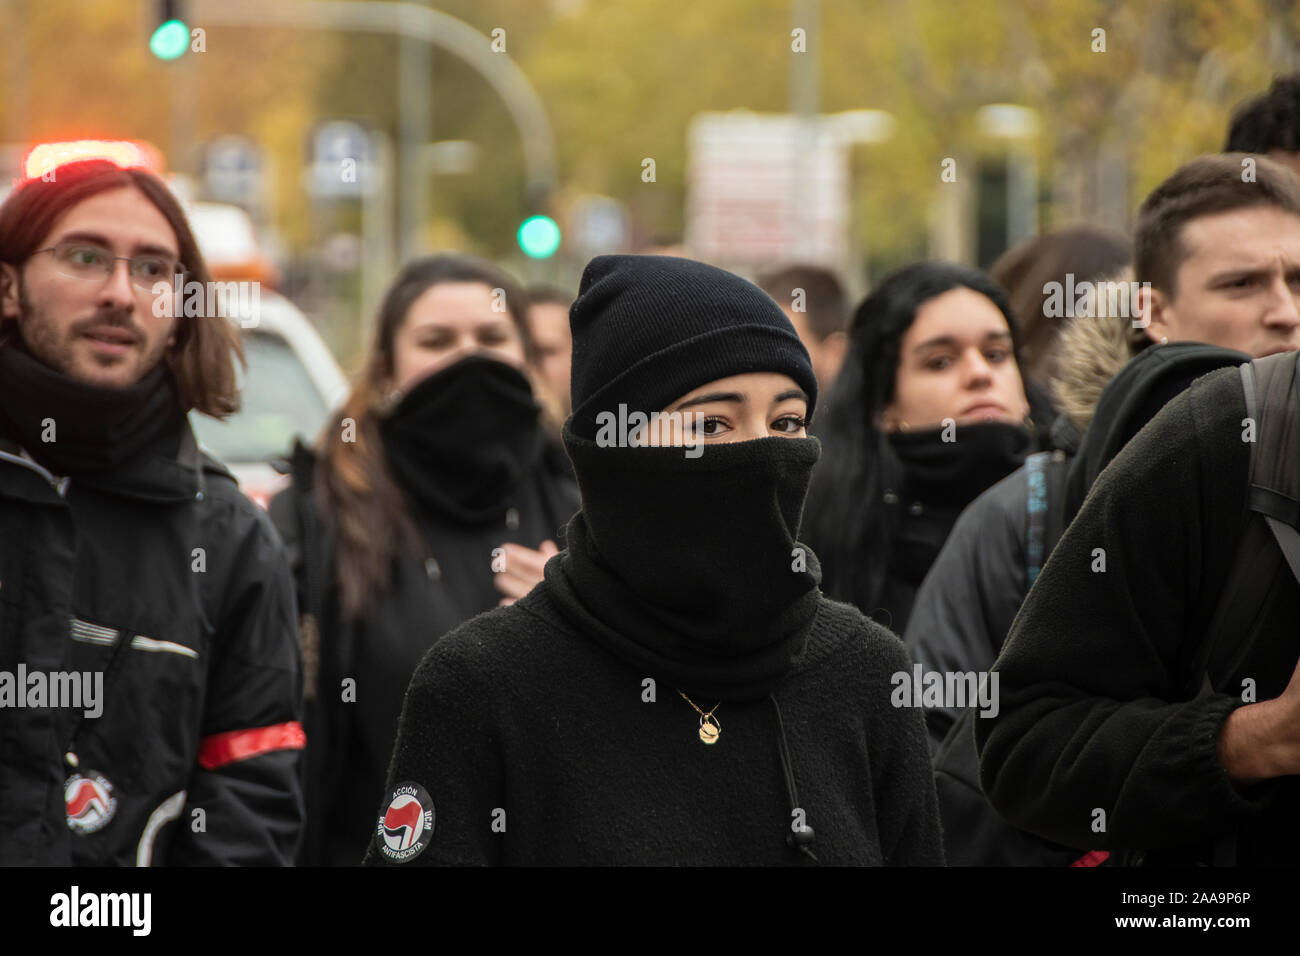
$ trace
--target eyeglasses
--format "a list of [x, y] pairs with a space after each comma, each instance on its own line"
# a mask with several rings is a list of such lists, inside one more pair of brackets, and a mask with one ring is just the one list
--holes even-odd
[[126, 260], [132, 284], [143, 291], [151, 291], [158, 281], [169, 281], [184, 267], [179, 261], [166, 255], [144, 254], [132, 257], [114, 256], [111, 250], [92, 243], [74, 241], [61, 243], [39, 250], [35, 253], [52, 253], [56, 273], [73, 279], [103, 281], [111, 276], [118, 258]]

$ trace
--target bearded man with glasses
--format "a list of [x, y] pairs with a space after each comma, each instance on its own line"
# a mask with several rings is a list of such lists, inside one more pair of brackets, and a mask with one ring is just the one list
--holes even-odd
[[[229, 471], [198, 448], [186, 414], [193, 410], [222, 419], [239, 407], [234, 360], [243, 360], [236, 331], [224, 316], [173, 316], [170, 281], [211, 281], [182, 210], [163, 182], [147, 171], [91, 159], [58, 167], [51, 177], [26, 180], [0, 205], [0, 753], [0, 865], [286, 864], [293, 859], [301, 829], [301, 673], [293, 584], [281, 543], [265, 515], [242, 495]], [[154, 292], [158, 282], [167, 283], [166, 303]]]

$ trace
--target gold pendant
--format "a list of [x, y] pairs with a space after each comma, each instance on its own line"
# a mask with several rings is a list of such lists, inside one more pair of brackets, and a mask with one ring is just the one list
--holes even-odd
[[720, 727], [709, 720], [702, 718], [699, 730], [699, 735], [702, 742], [708, 745], [716, 743], [720, 735]]

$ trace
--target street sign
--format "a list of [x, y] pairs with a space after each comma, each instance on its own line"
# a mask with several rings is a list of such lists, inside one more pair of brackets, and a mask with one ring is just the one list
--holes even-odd
[[369, 132], [359, 124], [346, 121], [329, 121], [318, 126], [312, 136], [311, 156], [306, 179], [307, 190], [317, 198], [336, 199], [359, 198], [375, 194], [380, 186], [380, 171], [375, 159]]
[[248, 207], [258, 205], [262, 195], [264, 164], [261, 148], [249, 139], [239, 136], [223, 136], [206, 145], [202, 151], [202, 170], [205, 192], [211, 201]]
[[702, 113], [693, 118], [688, 135], [688, 191], [686, 217], [686, 244], [693, 254], [711, 262], [742, 269], [795, 260], [841, 268], [848, 260], [850, 195], [846, 140], [829, 129], [824, 118], [736, 111], [729, 113]]

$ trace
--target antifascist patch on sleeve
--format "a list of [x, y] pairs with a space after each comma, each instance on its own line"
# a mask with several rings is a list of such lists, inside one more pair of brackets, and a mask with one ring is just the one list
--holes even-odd
[[435, 813], [432, 800], [427, 790], [418, 784], [410, 781], [396, 785], [391, 791], [384, 810], [379, 819], [376, 834], [376, 846], [386, 859], [396, 863], [408, 862], [422, 853], [428, 847], [434, 829]]

